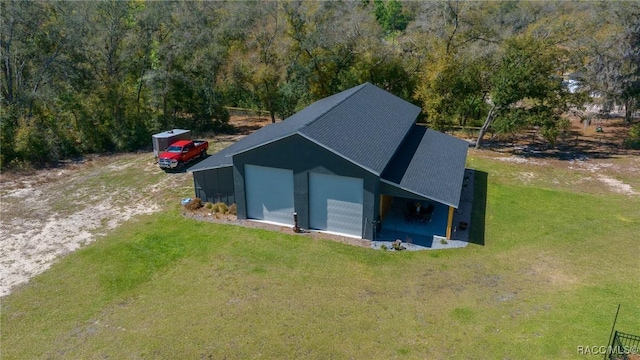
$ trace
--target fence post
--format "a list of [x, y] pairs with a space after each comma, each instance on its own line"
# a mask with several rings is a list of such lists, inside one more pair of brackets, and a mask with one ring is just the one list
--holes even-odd
[[620, 304], [618, 304], [618, 305], [612, 328], [610, 335], [609, 340], [607, 344], [607, 351], [604, 357], [604, 360], [606, 360], [610, 353], [611, 349], [612, 338], [615, 328], [620, 307]]

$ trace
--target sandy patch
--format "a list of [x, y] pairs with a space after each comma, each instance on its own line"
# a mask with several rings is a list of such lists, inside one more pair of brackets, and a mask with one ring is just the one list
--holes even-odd
[[619, 180], [606, 176], [602, 175], [598, 175], [598, 180], [599, 180], [607, 185], [611, 191], [618, 193], [632, 196], [640, 194], [635, 191], [631, 186]]
[[520, 172], [518, 175], [518, 179], [524, 184], [526, 185], [531, 183], [536, 177], [536, 175], [532, 172]]
[[[99, 236], [137, 215], [153, 213], [160, 210], [160, 206], [147, 195], [170, 187], [176, 179], [165, 179], [140, 191], [131, 191], [125, 187], [108, 188], [102, 185], [90, 187], [83, 181], [95, 175], [93, 171], [101, 171], [105, 169], [99, 166], [94, 169], [89, 169], [82, 173], [78, 170], [49, 170], [56, 174], [47, 174], [48, 181], [42, 182], [33, 179], [44, 175], [40, 174], [29, 176], [19, 181], [2, 182], [2, 201], [0, 229], [0, 296], [8, 295], [16, 286], [28, 282], [32, 277], [45, 271], [59, 258], [93, 241]], [[111, 166], [107, 169], [115, 173], [129, 166], [121, 163], [117, 166]], [[64, 198], [65, 208], [55, 208], [53, 200]], [[58, 193], [60, 183], [69, 193]]]
[[639, 195], [640, 193], [634, 190], [632, 186], [607, 174], [612, 174], [637, 173], [638, 169], [632, 163], [624, 167], [614, 163], [603, 161], [594, 161], [586, 157], [582, 157], [578, 159], [569, 161], [568, 169], [593, 174], [586, 178], [596, 180], [605, 184], [610, 192], [632, 196]]
[[549, 285], [556, 286], [567, 286], [575, 283], [579, 280], [574, 276], [569, 274], [561, 268], [563, 267], [562, 262], [547, 256], [539, 256], [536, 262], [532, 266], [528, 273], [534, 277], [532, 278], [538, 279]]
[[497, 160], [505, 162], [521, 164], [545, 165], [545, 161], [541, 161], [528, 158], [522, 156], [518, 156], [514, 155], [515, 156], [503, 157], [496, 157]]
[[112, 229], [135, 215], [150, 213], [158, 210], [158, 206], [137, 204], [133, 207], [125, 208], [114, 207], [108, 199], [96, 206], [87, 208], [68, 216], [60, 217], [53, 215], [43, 221], [25, 220], [15, 219], [8, 223], [3, 223], [0, 229], [2, 248], [0, 252], [0, 296], [8, 295], [13, 287], [26, 282], [32, 277], [48, 269], [58, 257], [74, 251], [82, 246], [91, 242], [101, 233], [96, 230], [103, 230]]
[[600, 162], [592, 161], [586, 156], [581, 156], [581, 157], [569, 161], [569, 165], [568, 168], [574, 170], [581, 170], [591, 172], [593, 173], [604, 170], [617, 170], [617, 166], [615, 164], [601, 161]]

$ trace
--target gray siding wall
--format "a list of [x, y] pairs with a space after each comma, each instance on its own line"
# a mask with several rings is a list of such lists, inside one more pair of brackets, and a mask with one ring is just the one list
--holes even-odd
[[377, 218], [379, 214], [379, 202], [378, 189], [380, 184], [378, 177], [297, 134], [246, 152], [233, 156], [233, 176], [238, 218], [247, 219], [244, 180], [244, 165], [248, 164], [294, 170], [294, 198], [295, 210], [298, 214], [298, 223], [301, 228], [309, 229], [309, 173], [312, 172], [345, 176], [363, 179], [364, 186], [363, 197], [363, 238], [372, 239], [373, 235], [371, 221]]
[[235, 203], [234, 185], [233, 178], [233, 170], [231, 166], [222, 168], [193, 172], [195, 196], [206, 202], [216, 203], [217, 202], [223, 202], [228, 205]]

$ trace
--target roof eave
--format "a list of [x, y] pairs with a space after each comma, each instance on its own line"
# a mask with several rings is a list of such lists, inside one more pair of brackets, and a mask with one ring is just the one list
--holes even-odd
[[457, 209], [459, 206], [459, 198], [457, 204], [430, 196], [418, 192], [402, 186], [398, 184], [383, 178], [380, 178], [380, 181], [408, 192], [418, 196], [420, 196], [428, 199]]
[[342, 158], [363, 169], [375, 175], [376, 176], [380, 176], [381, 172], [376, 171], [353, 160], [339, 153], [323, 144], [308, 136], [300, 132], [295, 133], [300, 136], [332, 153]]
[[190, 173], [194, 173], [203, 171], [212, 170], [228, 167], [232, 167], [234, 165], [230, 164], [225, 164], [223, 165], [213, 166], [209, 167], [192, 170], [191, 169], [187, 169], [187, 172]]
[[287, 134], [287, 135], [274, 138], [270, 140], [239, 151], [227, 154], [224, 156], [230, 158], [236, 155], [240, 154], [259, 148], [263, 146], [268, 145], [286, 138], [291, 137], [291, 136], [296, 134], [295, 132], [293, 133]]

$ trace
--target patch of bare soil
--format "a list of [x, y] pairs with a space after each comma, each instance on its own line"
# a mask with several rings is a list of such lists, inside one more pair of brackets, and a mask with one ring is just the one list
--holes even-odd
[[[508, 153], [518, 155], [525, 155], [532, 158], [552, 158], [562, 160], [578, 159], [582, 157], [597, 158], [609, 158], [617, 156], [640, 156], [640, 150], [629, 149], [624, 146], [624, 142], [627, 138], [631, 125], [626, 123], [622, 117], [611, 116], [604, 118], [597, 118], [587, 123], [583, 122], [576, 116], [571, 115], [567, 117], [570, 122], [570, 127], [567, 132], [560, 134], [554, 146], [544, 139], [540, 130], [532, 129], [513, 135], [504, 135], [491, 138], [483, 142], [484, 147], [500, 153]], [[469, 134], [455, 134], [471, 142], [475, 142], [475, 138]]]
[[[542, 137], [539, 131], [532, 130], [528, 133], [512, 137], [498, 138], [488, 141], [485, 148], [492, 151], [471, 151], [473, 153], [501, 161], [519, 164], [564, 169], [574, 172], [581, 177], [580, 182], [572, 184], [586, 189], [588, 184], [594, 192], [609, 192], [632, 196], [640, 196], [640, 182], [628, 183], [624, 180], [634, 180], [640, 172], [640, 150], [627, 149], [622, 144], [627, 137], [630, 126], [620, 117], [598, 118], [585, 125], [577, 116], [569, 116], [571, 126], [569, 132], [559, 137], [556, 146], [551, 146]], [[529, 171], [524, 171], [518, 176], [523, 184], [528, 184], [535, 180], [536, 175]], [[558, 183], [570, 181], [567, 179], [558, 179]]]
[[[251, 116], [231, 115], [228, 123], [232, 126], [232, 131], [225, 133], [217, 134], [213, 137], [214, 143], [223, 143], [225, 144], [237, 141], [257, 130], [271, 123], [270, 117]], [[211, 154], [221, 149], [210, 149], [209, 154]]]
[[529, 273], [533, 279], [544, 282], [548, 285], [564, 287], [576, 283], [577, 281], [576, 277], [566, 273], [563, 269], [561, 262], [559, 260], [544, 256], [539, 256], [537, 260], [533, 265]]
[[[557, 184], [564, 183], [591, 193], [615, 193], [630, 196], [640, 196], [640, 182], [638, 176], [640, 172], [640, 157], [622, 155], [610, 158], [593, 158], [583, 155], [571, 160], [562, 160], [551, 158], [540, 158], [523, 155], [507, 155], [495, 152], [479, 151], [472, 150], [470, 153], [504, 162], [523, 165], [523, 169], [532, 169], [526, 167], [531, 166], [542, 169], [546, 167], [567, 170], [576, 175], [577, 179], [566, 178], [562, 179], [545, 179]], [[541, 175], [531, 171], [521, 171], [517, 177], [523, 185], [527, 185], [544, 175], [544, 170]], [[637, 179], [632, 183], [628, 183], [623, 179]]]
[[[0, 210], [0, 296], [8, 295], [15, 286], [28, 282], [30, 278], [46, 270], [59, 258], [95, 240], [96, 238], [138, 214], [148, 214], [160, 210], [160, 205], [152, 195], [172, 186], [173, 180], [167, 179], [144, 187], [139, 191], [131, 191], [125, 186], [105, 184], [95, 180], [102, 173], [124, 171], [129, 161], [135, 161], [147, 155], [129, 155], [94, 157], [82, 163], [74, 163], [60, 168], [34, 171], [27, 174], [5, 173], [0, 177], [0, 190], [2, 206]], [[143, 171], [161, 171], [157, 166], [144, 166]], [[119, 162], [121, 166], [113, 166], [113, 162]]]
[[232, 115], [230, 117], [229, 124], [235, 128], [235, 134], [243, 135], [247, 135], [271, 123], [271, 119], [267, 117], [251, 116], [246, 116]]
[[[155, 183], [151, 182], [135, 189], [119, 183], [101, 183], [99, 179], [106, 171], [115, 174], [137, 166], [141, 174], [156, 175], [162, 172], [152, 160], [151, 153], [102, 156], [90, 155], [81, 160], [64, 162], [57, 168], [36, 170], [32, 169], [0, 173], [0, 297], [7, 295], [16, 287], [27, 282], [34, 276], [45, 271], [59, 258], [82, 247], [136, 215], [153, 213], [161, 209], [162, 194], [175, 187], [180, 182], [187, 184], [191, 175], [186, 173], [168, 174]], [[271, 122], [267, 117], [233, 115], [229, 122], [236, 130], [231, 134], [217, 136], [213, 145], [228, 145]], [[211, 153], [221, 149], [212, 148]]]

